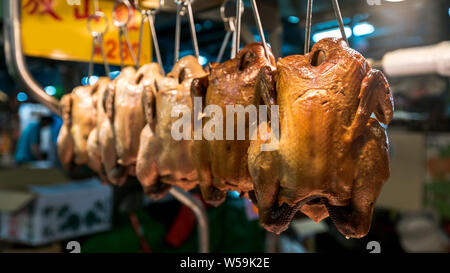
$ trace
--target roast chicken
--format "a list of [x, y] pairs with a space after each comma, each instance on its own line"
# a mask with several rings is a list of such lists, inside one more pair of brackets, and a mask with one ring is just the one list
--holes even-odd
[[[371, 68], [362, 55], [347, 46], [343, 39], [327, 38], [316, 43], [309, 54], [289, 56], [279, 60], [275, 69], [269, 65], [260, 70], [256, 91], [261, 101], [268, 105], [279, 105], [279, 120], [280, 130], [279, 139], [271, 130], [271, 124], [261, 124], [259, 134], [258, 139], [250, 143], [248, 160], [249, 170], [253, 181], [256, 200], [259, 211], [261, 224], [268, 230], [278, 234], [287, 228], [294, 214], [298, 209], [317, 222], [329, 216], [341, 234], [347, 237], [359, 238], [364, 236], [369, 232], [374, 205], [383, 184], [388, 178], [390, 174], [388, 152], [389, 147], [385, 129], [380, 123], [388, 125], [393, 117], [393, 99], [387, 80], [381, 72]], [[272, 151], [261, 151], [261, 145], [275, 140], [279, 148]], [[263, 134], [272, 134], [272, 138], [263, 140]]]
[[[175, 140], [172, 135], [172, 128], [174, 123], [181, 118], [173, 117], [171, 112], [178, 107], [181, 111], [185, 106], [187, 110], [192, 111], [192, 105], [190, 95], [190, 89], [193, 78], [205, 76], [207, 74], [194, 56], [186, 56], [178, 61], [174, 66], [171, 72], [165, 78], [161, 75], [155, 77], [153, 85], [149, 85], [145, 92], [144, 101], [147, 123], [141, 134], [137, 164], [136, 174], [144, 189], [145, 193], [154, 199], [158, 199], [165, 195], [172, 185], [176, 185], [186, 190], [193, 189], [198, 183], [197, 175], [192, 162], [192, 150], [193, 141], [188, 138], [186, 139]], [[188, 132], [190, 136], [191, 131], [189, 127]], [[190, 117], [187, 122], [190, 126]]]
[[100, 127], [107, 118], [105, 107], [105, 98], [110, 82], [109, 78], [101, 78], [98, 82], [99, 86], [96, 93], [96, 96], [93, 97], [93, 102], [95, 106], [95, 127], [91, 131], [88, 138], [87, 147], [87, 152], [90, 164], [91, 169], [96, 172], [104, 183], [109, 183], [104, 167], [101, 152], [101, 148], [99, 139], [99, 135]]
[[[248, 117], [246, 117], [246, 136], [244, 140], [237, 140], [236, 133], [232, 141], [226, 139], [227, 130], [225, 118], [223, 120], [223, 140], [218, 139], [208, 140], [204, 138], [194, 141], [193, 154], [194, 163], [198, 172], [200, 187], [204, 200], [210, 204], [217, 206], [225, 200], [227, 190], [237, 191], [245, 195], [254, 188], [248, 169], [247, 158], [247, 152], [249, 145]], [[270, 51], [270, 60], [266, 59], [263, 46], [259, 43], [253, 43], [244, 47], [235, 58], [220, 64], [211, 64], [209, 75], [194, 80], [192, 84], [192, 96], [202, 98], [204, 107], [211, 105], [216, 105], [220, 107], [225, 116], [227, 106], [240, 105], [244, 107], [254, 104], [254, 94], [259, 70], [263, 67], [273, 67], [275, 63], [274, 57]], [[203, 127], [212, 117], [203, 117], [205, 113], [194, 113], [194, 123], [201, 119]], [[234, 115], [234, 133], [237, 132], [237, 115]]]
[[153, 78], [155, 74], [161, 73], [161, 68], [158, 64], [153, 63], [142, 66], [138, 71], [131, 67], [127, 67], [123, 69], [118, 77], [111, 82], [104, 96], [104, 108], [106, 115], [99, 127], [98, 138], [102, 163], [108, 180], [112, 183], [120, 186], [124, 184], [129, 175], [135, 175], [136, 171], [136, 167], [137, 155], [139, 147], [140, 134], [146, 123], [143, 104], [143, 94], [148, 85], [153, 84]]
[[96, 101], [99, 94], [103, 92], [109, 80], [106, 78], [100, 78], [96, 84], [91, 86], [81, 86], [76, 88], [69, 94], [64, 95], [61, 102], [63, 124], [60, 130], [57, 141], [58, 149], [58, 154], [64, 168], [69, 171], [76, 165], [87, 165], [95, 171], [98, 171], [98, 161], [94, 160], [88, 156], [88, 138], [91, 132], [96, 126]]

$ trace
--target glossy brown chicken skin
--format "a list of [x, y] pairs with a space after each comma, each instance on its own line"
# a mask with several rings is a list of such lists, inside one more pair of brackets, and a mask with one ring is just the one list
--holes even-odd
[[153, 88], [147, 88], [144, 100], [146, 107], [147, 124], [142, 132], [137, 164], [137, 176], [144, 188], [145, 193], [154, 199], [158, 199], [164, 196], [166, 192], [170, 189], [170, 185], [176, 185], [186, 190], [193, 189], [198, 183], [197, 175], [192, 162], [192, 150], [193, 141], [188, 139], [176, 140], [172, 137], [171, 131], [174, 124], [180, 117], [172, 117], [172, 111], [177, 107], [186, 107], [192, 112], [192, 106], [190, 94], [191, 81], [195, 78], [203, 76], [207, 74], [194, 56], [186, 56], [178, 61], [174, 66], [171, 72], [165, 78], [161, 75], [155, 79]]
[[[248, 134], [248, 116], [246, 122], [246, 135], [245, 140], [226, 140], [226, 122], [224, 117], [223, 128], [223, 140], [194, 140], [194, 162], [198, 172], [202, 194], [206, 202], [216, 206], [224, 201], [227, 190], [235, 190], [245, 194], [254, 188], [248, 171], [247, 160], [247, 151], [250, 144]], [[203, 107], [210, 105], [219, 105], [225, 118], [226, 106], [242, 105], [244, 107], [254, 104], [254, 96], [256, 80], [260, 68], [274, 65], [275, 61], [271, 52], [271, 61], [266, 59], [262, 44], [254, 43], [244, 47], [235, 58], [220, 64], [212, 64], [208, 76], [194, 80], [192, 87], [192, 97], [203, 97]], [[235, 139], [237, 130], [237, 117], [235, 114], [234, 123]], [[203, 120], [203, 126], [211, 119], [206, 116]]]
[[99, 130], [99, 139], [102, 162], [108, 179], [111, 183], [118, 185], [123, 185], [126, 181], [128, 175], [135, 175], [135, 171], [139, 144], [140, 134], [146, 123], [142, 99], [145, 84], [152, 84], [147, 78], [162, 69], [156, 64], [148, 64], [143, 66], [137, 71], [131, 67], [124, 68], [119, 76], [115, 80], [111, 82], [106, 92], [104, 100], [107, 118], [103, 120]]
[[81, 86], [74, 89], [71, 93], [66, 95], [62, 98], [60, 103], [62, 108], [63, 116], [63, 124], [59, 133], [57, 142], [58, 146], [58, 154], [63, 166], [66, 170], [70, 170], [76, 165], [82, 165], [86, 164], [96, 171], [96, 162], [90, 160], [88, 153], [88, 138], [91, 132], [96, 127], [96, 98], [99, 92], [105, 85], [109, 79], [101, 78], [95, 85], [89, 86]]
[[[268, 230], [279, 234], [287, 228], [295, 212], [299, 209], [316, 222], [330, 216], [339, 231], [347, 237], [359, 238], [365, 236], [369, 230], [374, 206], [383, 184], [390, 175], [388, 152], [389, 147], [385, 130], [379, 123], [389, 124], [393, 115], [393, 99], [387, 80], [381, 72], [371, 68], [365, 59], [357, 52], [348, 47], [343, 40], [328, 38], [317, 42], [310, 53], [305, 55], [289, 56], [278, 61], [276, 71], [269, 67], [260, 70], [257, 91], [266, 104], [279, 104], [280, 137], [277, 151], [261, 151], [260, 145], [269, 141], [263, 141], [259, 138], [250, 145], [248, 162], [255, 189], [255, 193], [260, 213], [260, 222]], [[373, 112], [377, 120], [370, 117]]]

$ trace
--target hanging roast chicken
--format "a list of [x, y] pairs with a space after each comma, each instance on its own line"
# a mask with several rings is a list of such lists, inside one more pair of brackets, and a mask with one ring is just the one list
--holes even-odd
[[154, 77], [161, 74], [161, 68], [158, 64], [153, 63], [142, 66], [138, 71], [131, 67], [127, 67], [122, 70], [120, 74], [110, 85], [106, 92], [104, 99], [104, 107], [107, 118], [103, 120], [99, 128], [98, 137], [102, 163], [108, 179], [112, 183], [118, 185], [123, 185], [126, 181], [128, 175], [135, 175], [136, 171], [136, 167], [137, 155], [139, 147], [140, 134], [146, 123], [143, 104], [143, 94], [148, 85], [153, 84]]
[[107, 176], [105, 171], [101, 153], [101, 148], [99, 138], [99, 134], [100, 128], [104, 121], [108, 118], [106, 112], [105, 105], [105, 101], [107, 92], [110, 85], [110, 80], [106, 78], [99, 80], [100, 85], [96, 94], [93, 98], [93, 102], [96, 110], [95, 115], [96, 125], [90, 133], [88, 138], [87, 147], [87, 152], [91, 168], [98, 174], [102, 181], [108, 182]]
[[[177, 107], [187, 107], [191, 112], [192, 108], [190, 93], [191, 82], [193, 78], [205, 76], [207, 74], [194, 56], [186, 56], [178, 61], [174, 66], [171, 72], [165, 77], [161, 76], [155, 79], [154, 84], [145, 90], [144, 103], [147, 120], [147, 124], [141, 134], [140, 145], [138, 156], [136, 173], [139, 180], [143, 186], [145, 193], [155, 199], [159, 199], [170, 189], [170, 185], [176, 185], [186, 190], [191, 189], [197, 185], [198, 181], [196, 172], [192, 162], [192, 150], [193, 141], [188, 139], [175, 140], [172, 136], [172, 130], [173, 124], [180, 118], [172, 116], [172, 111]], [[190, 128], [188, 133], [191, 133]]]
[[66, 170], [70, 170], [76, 165], [89, 165], [94, 171], [98, 171], [98, 162], [92, 160], [88, 155], [88, 138], [91, 132], [96, 126], [96, 102], [97, 98], [105, 89], [109, 81], [107, 78], [100, 78], [96, 84], [91, 86], [81, 86], [74, 89], [70, 94], [64, 95], [61, 101], [63, 124], [60, 130], [57, 143], [58, 147], [58, 154], [63, 166]]
[[267, 104], [279, 104], [280, 133], [277, 151], [261, 151], [262, 140], [252, 141], [249, 151], [248, 161], [260, 214], [260, 222], [267, 230], [278, 233], [286, 229], [295, 212], [299, 209], [316, 222], [330, 216], [339, 231], [345, 236], [357, 238], [366, 235], [370, 227], [373, 209], [383, 183], [388, 179], [390, 173], [388, 154], [389, 148], [385, 130], [378, 122], [388, 125], [393, 116], [393, 99], [387, 80], [381, 72], [373, 69], [359, 53], [348, 47], [343, 40], [328, 38], [317, 42], [310, 53], [305, 55], [289, 56], [278, 61], [276, 71], [269, 67], [261, 69], [258, 80], [257, 91]]
[[[194, 140], [194, 146], [193, 159], [198, 171], [200, 186], [203, 198], [210, 204], [218, 205], [224, 201], [227, 190], [235, 190], [245, 194], [254, 188], [249, 174], [247, 162], [247, 152], [249, 145], [248, 117], [246, 117], [246, 135], [245, 140], [225, 140], [227, 132], [225, 118], [223, 120], [223, 140], [214, 139], [210, 140]], [[223, 113], [226, 113], [226, 106], [240, 105], [244, 107], [254, 104], [254, 96], [256, 80], [260, 68], [274, 65], [275, 63], [272, 53], [270, 53], [271, 60], [266, 59], [263, 46], [258, 43], [252, 43], [243, 48], [236, 57], [221, 64], [211, 64], [210, 74], [202, 78], [195, 79], [192, 85], [192, 97], [203, 97], [203, 106], [216, 105], [220, 107]], [[234, 116], [234, 131], [237, 132], [237, 116]], [[202, 120], [204, 125], [212, 118], [205, 116]], [[202, 118], [194, 113], [194, 119]]]

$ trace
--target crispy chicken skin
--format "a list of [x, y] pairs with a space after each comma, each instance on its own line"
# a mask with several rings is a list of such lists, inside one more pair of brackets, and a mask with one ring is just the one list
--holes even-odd
[[63, 125], [58, 136], [58, 154], [63, 166], [66, 170], [70, 170], [76, 165], [82, 165], [86, 164], [95, 171], [99, 169], [96, 161], [92, 161], [88, 154], [88, 149], [89, 143], [88, 139], [91, 133], [96, 127], [96, 102], [98, 94], [101, 93], [108, 81], [106, 78], [101, 78], [95, 85], [89, 86], [83, 86], [75, 88], [71, 93], [64, 96], [61, 100], [61, 105], [63, 112]]
[[192, 162], [192, 150], [193, 141], [188, 139], [176, 140], [172, 137], [171, 131], [174, 124], [180, 117], [172, 117], [172, 111], [177, 107], [187, 107], [192, 113], [192, 105], [190, 95], [190, 88], [192, 79], [206, 75], [206, 73], [194, 56], [186, 56], [179, 60], [174, 66], [171, 72], [165, 77], [159, 75], [154, 81], [154, 85], [145, 90], [144, 102], [147, 121], [147, 124], [141, 134], [140, 147], [138, 155], [137, 168], [137, 176], [144, 188], [145, 193], [154, 199], [158, 199], [164, 196], [173, 184], [187, 190], [191, 189], [198, 184], [197, 175]]
[[[262, 140], [260, 132], [257, 139], [251, 142], [248, 159], [249, 171], [253, 179], [255, 195], [260, 215], [260, 222], [267, 230], [279, 234], [287, 228], [296, 211], [299, 210], [317, 222], [329, 216], [342, 234], [348, 237], [359, 238], [364, 236], [369, 232], [374, 205], [383, 184], [390, 175], [388, 152], [389, 147], [385, 129], [378, 123], [389, 124], [393, 116], [393, 99], [387, 80], [381, 72], [373, 69], [359, 53], [348, 47], [342, 39], [327, 38], [316, 43], [309, 54], [289, 56], [278, 60], [276, 70], [269, 66], [260, 69], [256, 91], [263, 103], [279, 105], [279, 115], [280, 133], [277, 151], [261, 151], [261, 145], [271, 140]], [[372, 112], [377, 119], [371, 118]]]
[[[260, 43], [253, 43], [244, 47], [235, 58], [220, 64], [211, 64], [209, 75], [194, 80], [192, 86], [192, 97], [203, 97], [203, 107], [210, 105], [218, 105], [224, 114], [223, 131], [223, 140], [205, 140], [194, 140], [194, 147], [193, 158], [198, 174], [202, 195], [207, 203], [217, 206], [224, 201], [227, 190], [235, 190], [245, 194], [254, 188], [248, 171], [247, 158], [247, 151], [250, 144], [249, 140], [248, 117], [246, 117], [246, 135], [245, 140], [226, 140], [226, 123], [225, 118], [226, 106], [242, 105], [244, 107], [254, 104], [254, 96], [256, 80], [260, 68], [275, 65], [275, 61], [271, 53], [271, 60], [266, 59], [263, 47]], [[237, 115], [234, 119], [234, 132], [236, 139], [237, 125]], [[203, 125], [211, 119], [206, 117], [202, 119]], [[198, 115], [194, 113], [194, 119], [198, 119]]]

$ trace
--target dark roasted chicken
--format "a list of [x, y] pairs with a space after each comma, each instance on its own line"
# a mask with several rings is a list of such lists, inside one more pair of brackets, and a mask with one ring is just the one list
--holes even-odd
[[330, 216], [339, 231], [345, 236], [357, 238], [366, 235], [370, 227], [374, 205], [383, 184], [389, 177], [388, 142], [385, 130], [379, 123], [389, 124], [393, 116], [393, 100], [387, 80], [381, 72], [373, 69], [359, 53], [348, 47], [342, 39], [326, 38], [315, 44], [311, 52], [305, 55], [289, 56], [278, 61], [276, 70], [269, 66], [261, 69], [258, 79], [257, 92], [266, 104], [278, 104], [280, 131], [277, 150], [269, 151], [261, 151], [261, 145], [270, 140], [263, 141], [259, 138], [251, 143], [248, 158], [249, 170], [253, 180], [261, 224], [269, 231], [279, 233], [286, 229], [294, 214], [298, 209], [317, 222]]
[[[226, 140], [227, 129], [225, 120], [226, 106], [240, 105], [244, 107], [254, 104], [254, 96], [256, 80], [260, 68], [274, 65], [275, 61], [272, 55], [270, 60], [266, 59], [262, 45], [258, 43], [252, 43], [243, 48], [236, 57], [221, 64], [212, 64], [209, 75], [202, 78], [195, 79], [192, 85], [192, 97], [203, 97], [203, 107], [210, 105], [218, 105], [224, 114], [223, 123], [223, 140], [215, 139], [211, 140], [203, 139], [194, 141], [193, 159], [198, 171], [201, 191], [206, 202], [217, 205], [223, 202], [227, 190], [236, 190], [242, 193], [247, 193], [254, 188], [249, 174], [247, 162], [247, 151], [250, 143], [249, 141], [248, 118], [246, 118], [246, 135], [245, 140], [236, 140], [237, 124], [237, 115], [234, 116], [234, 140]], [[194, 122], [200, 118], [204, 113], [194, 113]], [[203, 127], [212, 117], [204, 117], [202, 121]]]

